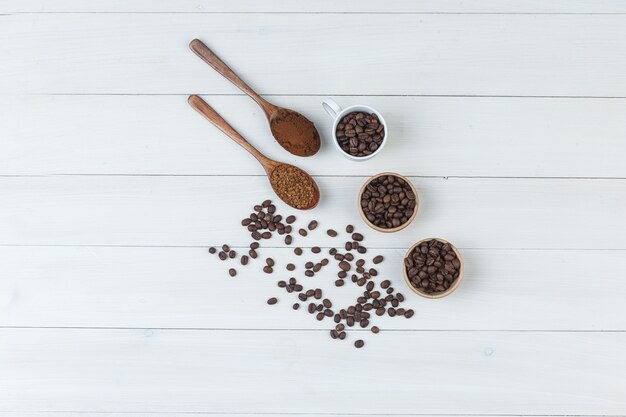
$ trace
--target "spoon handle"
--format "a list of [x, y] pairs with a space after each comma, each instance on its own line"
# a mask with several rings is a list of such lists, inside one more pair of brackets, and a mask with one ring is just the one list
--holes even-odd
[[196, 95], [191, 95], [188, 99], [189, 104], [215, 126], [237, 143], [253, 155], [264, 167], [267, 171], [273, 163], [273, 161], [265, 156], [252, 145], [210, 106], [200, 97]]
[[189, 45], [190, 49], [204, 61], [219, 73], [252, 98], [261, 106], [268, 117], [275, 108], [275, 106], [268, 102], [258, 94], [249, 86], [225, 63], [210, 49], [201, 41], [197, 39], [193, 39]]

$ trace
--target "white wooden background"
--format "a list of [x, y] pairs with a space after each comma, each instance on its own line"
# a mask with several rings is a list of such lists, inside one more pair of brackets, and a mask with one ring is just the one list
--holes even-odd
[[[4, 0], [0, 2], [0, 417], [48, 416], [337, 415], [625, 415], [626, 406], [626, 1], [285, 1], [154, 1]], [[257, 267], [241, 271], [236, 280], [225, 277], [224, 266], [206, 254], [206, 246], [227, 241], [238, 247], [249, 242], [237, 222], [269, 191], [259, 165], [187, 106], [186, 96], [197, 92], [271, 157], [298, 164], [316, 176], [324, 195], [320, 207], [301, 218], [318, 218], [323, 228], [355, 223], [367, 235], [367, 245], [386, 255], [380, 273], [402, 289], [399, 261], [407, 247], [420, 238], [435, 235], [454, 241], [465, 257], [467, 273], [457, 293], [436, 302], [405, 293], [416, 315], [412, 320], [380, 319], [381, 335], [352, 331], [349, 338], [366, 337], [366, 349], [329, 340], [328, 326], [290, 308], [291, 303]], [[319, 155], [305, 160], [288, 155], [272, 139], [260, 109], [189, 51], [186, 44], [195, 36], [205, 41], [257, 89], [278, 104], [299, 109], [318, 125], [325, 141]], [[387, 169], [411, 176], [423, 204], [413, 225], [391, 237], [366, 230], [354, 211], [355, 193], [366, 177]], [[330, 123], [319, 102], [329, 95], [341, 105], [364, 103], [378, 108], [388, 118], [391, 139], [383, 154], [368, 163], [347, 163], [328, 143]], [[264, 254], [283, 260], [287, 251], [274, 240]], [[338, 302], [351, 300], [351, 291], [332, 290]], [[270, 309], [264, 300], [279, 293], [282, 302]], [[332, 244], [320, 231], [315, 242]]]

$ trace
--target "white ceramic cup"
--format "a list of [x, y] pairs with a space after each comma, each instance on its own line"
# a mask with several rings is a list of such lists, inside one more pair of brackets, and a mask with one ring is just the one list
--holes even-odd
[[[331, 134], [335, 148], [343, 155], [350, 160], [363, 161], [370, 159], [380, 153], [388, 140], [388, 128], [384, 118], [376, 109], [365, 105], [354, 105], [343, 109], [332, 99], [328, 98], [322, 102], [322, 105], [325, 110], [334, 120], [332, 127]], [[375, 114], [384, 127], [384, 136], [380, 146], [371, 154], [366, 156], [353, 156], [343, 150], [339, 145], [336, 135], [337, 126], [344, 117], [351, 112], [365, 112], [371, 114]]]

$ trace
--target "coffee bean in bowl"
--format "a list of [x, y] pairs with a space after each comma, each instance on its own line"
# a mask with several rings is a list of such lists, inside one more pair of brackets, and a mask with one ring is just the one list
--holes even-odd
[[427, 298], [441, 298], [453, 292], [458, 287], [463, 276], [464, 268], [463, 261], [458, 251], [451, 243], [439, 238], [428, 238], [419, 241], [408, 250], [404, 258], [403, 273], [406, 283], [417, 294]]
[[417, 193], [410, 181], [396, 173], [386, 172], [372, 177], [363, 184], [358, 196], [358, 208], [362, 218], [372, 228], [381, 232], [396, 232], [408, 226], [415, 216], [418, 209], [418, 198]]
[[382, 145], [385, 138], [385, 129], [383, 125], [376, 114], [359, 111], [354, 111], [343, 117], [336, 127], [335, 136], [340, 148], [346, 153], [354, 157], [364, 157], [369, 156], [376, 152]]

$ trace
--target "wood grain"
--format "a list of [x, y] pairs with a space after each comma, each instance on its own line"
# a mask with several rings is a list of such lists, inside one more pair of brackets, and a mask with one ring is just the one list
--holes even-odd
[[[311, 14], [248, 14], [43, 14], [22, 15], [0, 15], [0, 38], [9, 40], [0, 44], [0, 56], [9, 57], [0, 66], [0, 93], [93, 94], [171, 94], [234, 93], [238, 90], [219, 75], [207, 72], [206, 67], [186, 46], [194, 37], [206, 41], [244, 77], [251, 77], [251, 87], [261, 94], [341, 94], [563, 96], [626, 97], [626, 56], [623, 52], [626, 40], [626, 26], [621, 15], [509, 15]], [[369, 53], [346, 53], [345, 44], [365, 44]]]
[[331, 340], [325, 331], [222, 331], [3, 329], [0, 334], [0, 409], [4, 411], [27, 412], [44, 409], [54, 411], [94, 410], [117, 412], [179, 412], [210, 411], [214, 413], [358, 413], [379, 414], [396, 413], [452, 414], [620, 414], [626, 407], [624, 374], [626, 370], [626, 333], [414, 332], [384, 332], [366, 335], [366, 347], [357, 351], [351, 344], [357, 336], [350, 334], [344, 344]]
[[[322, 97], [271, 97], [279, 104], [301, 111], [316, 124], [323, 140], [322, 148], [314, 158], [294, 158], [275, 143], [265, 120], [255, 103], [245, 96], [205, 96], [206, 101], [216, 108], [246, 138], [271, 158], [295, 164], [310, 172], [334, 175], [371, 175], [391, 169], [406, 175], [447, 176], [598, 177], [626, 177], [621, 148], [626, 129], [621, 117], [626, 111], [626, 99], [452, 98], [448, 97], [336, 97], [336, 101], [343, 106], [361, 103], [371, 105], [383, 113], [390, 126], [390, 140], [383, 153], [365, 163], [351, 163], [335, 151], [330, 141], [331, 120], [321, 108]], [[0, 175], [77, 174], [246, 175], [262, 173], [255, 161], [239, 154], [241, 150], [191, 110], [186, 102], [186, 96], [0, 96], [0, 131], [8, 133], [0, 136], [1, 158]]]
[[[0, 245], [130, 245], [153, 246], [202, 246], [227, 242], [233, 245], [246, 246], [252, 240], [246, 230], [240, 226], [241, 219], [250, 213], [252, 206], [272, 196], [267, 178], [263, 176], [214, 177], [53, 176], [49, 177], [0, 177]], [[356, 211], [357, 193], [365, 177], [315, 177], [322, 194], [320, 205], [312, 212], [306, 214], [280, 207], [282, 214], [297, 212], [302, 226], [312, 219], [320, 220], [320, 230], [314, 244], [328, 246], [333, 240], [322, 231], [328, 227], [341, 228], [350, 223], [366, 234], [365, 246], [405, 248], [424, 237], [442, 237], [460, 248], [626, 249], [626, 237], [619, 226], [624, 221], [621, 208], [626, 207], [626, 180], [448, 179], [421, 178], [412, 180], [420, 197], [420, 210], [411, 225], [392, 236], [368, 230]], [[276, 238], [269, 243], [275, 247], [283, 242]], [[296, 238], [294, 244], [304, 244]]]
[[[275, 286], [278, 280], [294, 276], [307, 287], [322, 288], [338, 307], [352, 304], [357, 296], [356, 286], [333, 287], [337, 267], [330, 266], [312, 278], [303, 277], [303, 264], [310, 259], [321, 259], [327, 253], [294, 257], [290, 249], [261, 248], [259, 258], [244, 269], [236, 261], [222, 262], [202, 248], [0, 247], [0, 268], [4, 277], [0, 282], [0, 326], [57, 327], [276, 329], [330, 329], [331, 321], [318, 322], [302, 309], [294, 312], [290, 307], [298, 298]], [[413, 319], [376, 317], [373, 323], [386, 330], [435, 330], [604, 331], [626, 331], [626, 283], [618, 272], [626, 269], [625, 251], [520, 250], [466, 249], [461, 251], [466, 267], [465, 278], [455, 293], [441, 300], [426, 300], [410, 292], [402, 278], [401, 261], [406, 249], [385, 249], [367, 252], [365, 260], [382, 253], [386, 260], [377, 266], [380, 280], [390, 279], [394, 287], [405, 295], [407, 308], [412, 308], [417, 312]], [[273, 276], [260, 272], [267, 256], [277, 261]], [[297, 265], [296, 272], [286, 273], [285, 264], [291, 261]], [[271, 307], [264, 302], [271, 297], [279, 297], [279, 305]], [[234, 266], [238, 271], [237, 278], [229, 278], [227, 269]]]

